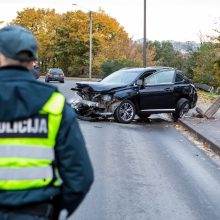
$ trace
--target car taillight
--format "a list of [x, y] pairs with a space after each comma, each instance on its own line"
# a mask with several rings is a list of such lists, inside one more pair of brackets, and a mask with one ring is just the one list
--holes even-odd
[[64, 74], [60, 74], [60, 76], [64, 77]]
[[49, 77], [53, 75], [52, 74], [48, 74]]

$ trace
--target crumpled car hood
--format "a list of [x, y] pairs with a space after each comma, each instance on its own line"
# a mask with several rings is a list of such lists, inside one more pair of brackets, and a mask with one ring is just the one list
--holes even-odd
[[125, 87], [125, 85], [117, 84], [113, 84], [98, 82], [77, 82], [76, 85], [76, 89], [79, 90], [86, 90], [90, 92], [109, 92], [109, 91]]

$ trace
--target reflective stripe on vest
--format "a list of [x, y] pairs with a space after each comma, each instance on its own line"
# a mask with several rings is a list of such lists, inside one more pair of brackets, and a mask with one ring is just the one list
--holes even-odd
[[30, 180], [35, 179], [33, 180], [40, 179], [52, 179], [53, 177], [53, 171], [51, 168], [51, 166], [47, 166], [45, 167], [40, 167], [22, 168], [1, 168], [0, 171], [0, 180]]
[[54, 150], [55, 149], [42, 146], [34, 147], [36, 146], [28, 146], [10, 145], [5, 145], [1, 146], [0, 144], [0, 160], [3, 158], [28, 158], [39, 159], [43, 159], [54, 160], [55, 158], [54, 154]]
[[[16, 129], [13, 130], [13, 136], [7, 131], [11, 131], [11, 129], [2, 129], [2, 131], [6, 133], [0, 137], [0, 190], [22, 190], [35, 188], [48, 186], [52, 182], [54, 186], [60, 185], [58, 184], [57, 179], [54, 175], [56, 172], [52, 168], [51, 164], [54, 164], [54, 148], [56, 141], [57, 136], [62, 118], [62, 113], [65, 101], [65, 99], [63, 95], [57, 92], [54, 92], [49, 99], [42, 108], [43, 109], [39, 112], [40, 116], [47, 115], [47, 134], [43, 136], [42, 135], [36, 136], [28, 134], [29, 135], [18, 135], [14, 134]], [[7, 121], [1, 124], [6, 124], [8, 127]]]

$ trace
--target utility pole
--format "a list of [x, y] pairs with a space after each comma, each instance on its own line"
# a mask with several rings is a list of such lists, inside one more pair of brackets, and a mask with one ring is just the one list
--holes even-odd
[[147, 65], [147, 51], [146, 36], [146, 0], [144, 0], [144, 29], [143, 44], [143, 66], [146, 67]]
[[90, 23], [90, 43], [89, 58], [90, 56], [89, 60], [90, 58], [89, 63], [89, 77], [91, 80], [92, 76], [92, 45], [93, 47], [92, 42], [93, 44], [92, 39], [92, 11], [89, 11]]

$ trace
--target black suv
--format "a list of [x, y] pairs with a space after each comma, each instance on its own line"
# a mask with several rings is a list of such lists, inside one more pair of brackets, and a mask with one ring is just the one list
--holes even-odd
[[115, 120], [121, 123], [130, 123], [134, 118], [136, 114], [141, 118], [146, 118], [155, 113], [172, 113], [174, 118], [177, 119], [183, 116], [191, 108], [195, 107], [197, 100], [197, 93], [194, 86], [179, 70], [168, 67], [148, 67], [146, 68], [126, 68], [116, 71], [99, 82], [77, 82], [75, 87], [71, 89], [76, 91], [80, 98], [72, 102], [72, 106], [76, 111], [79, 117], [84, 118], [107, 117], [114, 116]]

